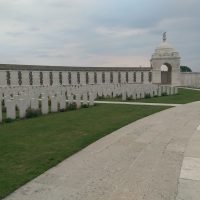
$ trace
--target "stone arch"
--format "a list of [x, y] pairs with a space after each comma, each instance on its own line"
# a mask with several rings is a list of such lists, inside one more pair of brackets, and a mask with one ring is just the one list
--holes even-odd
[[161, 84], [165, 85], [166, 84], [171, 84], [172, 82], [172, 67], [169, 63], [165, 63], [160, 67], [161, 73]]
[[[166, 41], [166, 33], [164, 33], [163, 36], [163, 41], [155, 50], [151, 58], [152, 74], [152, 83], [157, 84], [164, 84], [179, 85], [180, 83], [179, 77], [180, 75], [180, 60], [181, 58], [178, 52], [167, 42]], [[168, 70], [163, 72], [161, 69], [162, 64], [166, 66]]]

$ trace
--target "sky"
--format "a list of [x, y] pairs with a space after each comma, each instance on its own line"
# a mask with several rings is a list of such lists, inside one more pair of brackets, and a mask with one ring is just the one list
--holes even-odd
[[165, 1], [151, 0], [0, 0], [0, 63], [15, 64], [31, 64], [72, 66], [135, 67], [150, 67], [150, 59], [155, 49], [162, 41], [162, 33], [167, 31], [167, 40], [181, 55], [181, 64], [191, 67], [193, 71], [200, 71], [200, 1], [198, 0], [169, 0]]

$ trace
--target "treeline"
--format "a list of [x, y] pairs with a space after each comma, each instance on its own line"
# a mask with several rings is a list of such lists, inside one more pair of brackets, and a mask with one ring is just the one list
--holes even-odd
[[183, 72], [192, 72], [191, 68], [190, 68], [187, 66], [180, 66], [180, 71]]

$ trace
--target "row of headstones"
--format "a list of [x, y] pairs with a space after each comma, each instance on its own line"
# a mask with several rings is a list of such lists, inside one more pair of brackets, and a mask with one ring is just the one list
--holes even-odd
[[49, 95], [54, 94], [60, 95], [68, 92], [69, 93], [76, 93], [77, 91], [88, 92], [107, 93], [105, 92], [110, 91], [112, 92], [118, 90], [122, 90], [122, 88], [133, 88], [136, 90], [140, 90], [140, 88], [148, 88], [155, 87], [154, 85], [150, 84], [104, 84], [100, 84], [98, 85], [89, 85], [65, 86], [30, 86], [14, 87], [0, 88], [0, 99], [1, 97], [1, 96], [6, 97], [18, 95], [25, 93], [26, 94], [34, 95], [38, 95], [38, 96], [43, 93], [49, 93]]
[[[69, 95], [67, 99], [64, 95], [60, 96], [51, 96], [50, 99], [47, 95], [45, 98], [45, 96], [40, 99], [32, 98], [30, 99], [26, 98], [12, 99], [7, 99], [4, 104], [5, 104], [6, 112], [6, 118], [9, 119], [13, 119], [13, 120], [17, 118], [17, 109], [19, 113], [19, 118], [24, 118], [26, 117], [26, 113], [29, 108], [34, 111], [39, 110], [41, 111], [41, 114], [47, 114], [50, 112], [58, 112], [64, 110], [66, 110], [69, 105], [75, 103], [76, 108], [79, 109], [82, 105], [86, 105], [93, 106], [94, 104], [94, 97], [92, 93], [90, 93], [89, 96], [85, 93], [82, 97], [78, 94], [74, 96], [75, 95]], [[1, 123], [3, 119], [2, 114], [3, 113], [2, 106], [2, 101], [0, 101], [0, 121]], [[50, 103], [50, 108], [49, 105], [49, 101]]]
[[[122, 95], [122, 100], [126, 100], [128, 96], [134, 99], [144, 98], [147, 93], [150, 97], [157, 96], [161, 96], [163, 92], [169, 95], [178, 94], [178, 91], [176, 87], [164, 86], [156, 86], [151, 84], [143, 85], [127, 84], [121, 85], [110, 85], [105, 87], [105, 85], [101, 85], [82, 87], [38, 87], [28, 88], [29, 94], [23, 93], [25, 91], [27, 92], [27, 90], [21, 91], [19, 90], [18, 96], [16, 93], [12, 96], [0, 96], [0, 102], [4, 99], [7, 115], [6, 113], [7, 118], [16, 119], [16, 106], [19, 111], [19, 117], [24, 119], [26, 111], [29, 107], [35, 110], [39, 109], [39, 102], [38, 100], [41, 96], [41, 110], [42, 114], [47, 114], [49, 109], [47, 102], [49, 98], [51, 102], [51, 112], [58, 112], [58, 102], [61, 109], [65, 109], [66, 103], [66, 97], [69, 104], [75, 100], [73, 98], [75, 94], [76, 99], [75, 101], [78, 108], [81, 106], [81, 99], [83, 104], [87, 104], [89, 95], [89, 100], [91, 106], [95, 100], [99, 96], [104, 96], [115, 97], [118, 95]], [[0, 103], [0, 117], [0, 121], [2, 121], [2, 103]]]
[[152, 85], [148, 84], [150, 85], [139, 85], [136, 87], [135, 87], [132, 85], [128, 85], [121, 87], [107, 88], [99, 88], [95, 91], [92, 92], [98, 95], [98, 97], [109, 97], [114, 98], [118, 96], [122, 96], [122, 100], [126, 100], [127, 98], [138, 99], [145, 98], [146, 95], [150, 96], [150, 97], [166, 95], [173, 95], [178, 93], [178, 88], [169, 86], [162, 86]]
[[[18, 95], [16, 92], [13, 94], [8, 95], [8, 91], [2, 95], [4, 93], [0, 93], [0, 99], [4, 99], [5, 102], [11, 98], [16, 99], [29, 99], [34, 98], [39, 99], [37, 98], [56, 96], [60, 96], [65, 95], [63, 96], [75, 95], [79, 94], [81, 96], [85, 94], [93, 93], [95, 99], [98, 97], [109, 97], [114, 98], [121, 95], [123, 100], [126, 100], [127, 97], [132, 97], [133, 99], [137, 99], [144, 98], [147, 93], [150, 97], [157, 96], [161, 96], [164, 92], [168, 95], [178, 94], [177, 93], [178, 91], [176, 87], [164, 86], [159, 86], [151, 84], [112, 84], [106, 85], [97, 85], [81, 86], [75, 87], [77, 86], [64, 87], [66, 86], [46, 87], [37, 87], [27, 88], [23, 87], [23, 90], [19, 91]], [[6, 94], [7, 96], [4, 95]]]
[[128, 98], [130, 98], [134, 100], [137, 99], [142, 99], [146, 97], [148, 95], [150, 97], [160, 96], [165, 95], [173, 95], [178, 94], [178, 89], [177, 87], [165, 86], [159, 86], [156, 88], [149, 88], [148, 90], [142, 89], [138, 91], [132, 90], [124, 90], [122, 94], [122, 99], [123, 101], [127, 99]]

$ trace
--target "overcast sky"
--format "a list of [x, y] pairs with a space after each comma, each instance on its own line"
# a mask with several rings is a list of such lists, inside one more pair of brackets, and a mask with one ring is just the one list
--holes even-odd
[[168, 42], [172, 44], [180, 53], [182, 58], [181, 64], [190, 66], [195, 71], [200, 71], [200, 0], [130, 0], [0, 0], [0, 63], [30, 64], [88, 66], [128, 66], [132, 67], [143, 66], [151, 66], [149, 61], [154, 50], [162, 42], [162, 32], [167, 31]]

